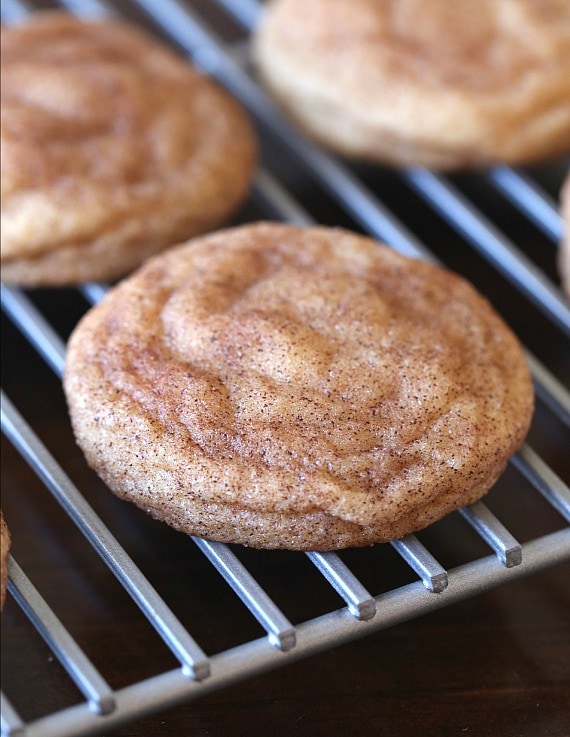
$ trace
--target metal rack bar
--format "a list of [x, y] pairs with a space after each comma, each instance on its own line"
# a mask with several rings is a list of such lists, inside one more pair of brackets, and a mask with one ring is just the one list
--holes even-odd
[[562, 383], [547, 370], [544, 366], [528, 349], [525, 354], [528, 365], [534, 378], [535, 388], [537, 395], [545, 404], [565, 425], [570, 426], [570, 393]]
[[224, 7], [243, 27], [249, 30], [256, 26], [264, 9], [259, 0], [218, 0], [218, 3]]
[[283, 651], [288, 651], [296, 645], [296, 636], [295, 629], [286, 617], [276, 606], [267, 594], [230, 549], [224, 544], [193, 537], [195, 543], [267, 631], [271, 643]]
[[210, 667], [208, 659], [157, 593], [111, 533], [56, 462], [7, 397], [2, 392], [2, 429], [6, 435], [71, 518], [140, 608], [174, 654], [180, 661], [186, 674], [198, 680], [208, 678]]
[[63, 341], [45, 318], [34, 306], [21, 290], [13, 287], [9, 287], [2, 284], [0, 295], [2, 307], [12, 320], [26, 335], [28, 339], [52, 369], [58, 376], [62, 375], [65, 359], [65, 345]]
[[102, 0], [62, 0], [62, 4], [71, 12], [79, 16], [92, 17], [107, 15], [112, 16], [117, 14], [115, 10], [107, 3]]
[[532, 180], [527, 175], [504, 166], [491, 168], [488, 173], [490, 181], [522, 211], [547, 235], [558, 244], [562, 237], [562, 221], [556, 205], [548, 195]]
[[570, 336], [570, 307], [559, 292], [538, 268], [486, 218], [486, 216], [464, 197], [459, 190], [441, 176], [421, 168], [407, 171], [405, 178], [449, 222], [486, 256], [508, 280], [515, 283], [535, 305], [545, 312], [560, 328], [565, 335]]
[[25, 725], [3, 692], [0, 695], [0, 721], [1, 733], [7, 737], [16, 737], [19, 735], [23, 735], [25, 731]]
[[83, 284], [79, 289], [85, 298], [91, 305], [95, 305], [102, 300], [108, 290], [108, 286], [100, 283], [91, 282]]
[[518, 565], [522, 562], [522, 549], [520, 544], [506, 528], [490, 511], [483, 502], [478, 502], [459, 510], [462, 515], [491, 547], [505, 566], [510, 567]]
[[24, 19], [30, 11], [30, 5], [22, 0], [3, 0], [1, 9], [2, 13], [2, 19], [4, 23], [13, 23], [18, 22]]
[[400, 540], [395, 540], [390, 543], [421, 578], [425, 587], [433, 593], [440, 593], [446, 589], [448, 585], [448, 576], [447, 572], [415, 536], [411, 534]]
[[519, 451], [511, 460], [512, 464], [529, 480], [535, 489], [540, 492], [553, 507], [570, 523], [570, 488], [559, 477], [538, 455], [526, 442]]
[[61, 663], [87, 700], [92, 710], [97, 714], [109, 714], [116, 708], [115, 700], [111, 688], [67, 631], [32, 583], [11, 556], [8, 562], [10, 591]]
[[252, 194], [252, 197], [262, 202], [265, 208], [277, 213], [280, 219], [299, 226], [309, 226], [315, 224], [314, 219], [309, 214], [292, 196], [280, 183], [280, 182], [262, 167], [257, 173]]
[[376, 613], [376, 605], [373, 597], [339, 557], [336, 553], [328, 553], [310, 552], [306, 554], [312, 562], [345, 601], [350, 612], [359, 619], [364, 620], [372, 619]]
[[327, 649], [406, 621], [413, 617], [431, 612], [460, 600], [541, 570], [546, 566], [567, 560], [570, 546], [570, 528], [531, 541], [523, 545], [524, 565], [509, 568], [501, 564], [494, 555], [449, 570], [449, 586], [437, 596], [426, 590], [422, 583], [416, 582], [375, 597], [378, 614], [372, 619], [365, 621], [356, 618], [345, 608], [302, 623], [297, 626], [297, 646], [287, 652], [282, 652], [271, 645], [266, 637], [246, 643], [211, 657], [212, 671], [210, 678], [199, 684], [183, 677], [180, 669], [169, 671], [115, 692], [117, 707], [111, 715], [95, 717], [86, 705], [81, 704], [32, 722], [26, 726], [26, 737], [73, 737], [92, 733], [95, 719], [108, 730], [132, 719], [200, 697], [228, 686], [234, 682], [263, 673]]

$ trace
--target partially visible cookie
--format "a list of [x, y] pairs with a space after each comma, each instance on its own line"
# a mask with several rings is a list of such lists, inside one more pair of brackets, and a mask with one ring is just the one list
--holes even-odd
[[11, 544], [11, 538], [9, 530], [2, 513], [0, 511], [0, 612], [3, 608], [5, 600], [8, 577], [7, 567]]
[[566, 0], [429, 0], [310, 0], [270, 0], [255, 34], [254, 55], [261, 79], [283, 108], [309, 134], [341, 154], [371, 162], [402, 166], [418, 165], [441, 169], [475, 167], [498, 162], [513, 164], [532, 161], [570, 150], [570, 3]]
[[150, 255], [172, 244], [215, 227], [231, 215], [246, 196], [255, 166], [256, 144], [254, 131], [242, 107], [212, 80], [199, 73], [181, 56], [136, 28], [113, 19], [83, 21], [59, 11], [33, 14], [24, 24], [2, 28], [2, 237], [2, 281], [30, 286], [71, 284], [87, 280], [110, 280], [128, 272]]
[[570, 295], [570, 174], [568, 174], [562, 189], [560, 197], [560, 212], [562, 220], [563, 232], [563, 236], [559, 253], [558, 262], [562, 286], [569, 297]]
[[533, 390], [520, 343], [490, 306], [466, 281], [439, 267], [404, 257], [370, 239], [339, 229], [262, 223], [219, 231], [158, 255], [114, 289], [83, 318], [70, 339], [63, 382], [76, 438], [89, 463], [116, 494], [185, 533], [257, 547], [326, 550], [371, 544], [403, 536], [486, 494], [526, 435], [533, 409]]

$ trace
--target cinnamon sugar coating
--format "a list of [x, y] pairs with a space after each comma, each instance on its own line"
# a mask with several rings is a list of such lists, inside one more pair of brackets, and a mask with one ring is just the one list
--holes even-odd
[[403, 257], [373, 240], [340, 229], [261, 223], [224, 230], [192, 241], [154, 258], [113, 290], [83, 318], [70, 339], [64, 381], [74, 432], [88, 462], [115, 493], [183, 532], [253, 547], [326, 550], [366, 545], [404, 536], [481, 497], [491, 487], [527, 432], [533, 408], [533, 394], [527, 366], [516, 338], [484, 299], [467, 282], [439, 267]]
[[213, 81], [198, 73], [185, 59], [136, 28], [116, 20], [83, 21], [58, 11], [37, 13], [22, 24], [2, 28], [2, 281], [30, 286], [59, 286], [89, 280], [107, 280], [128, 273], [152, 253], [217, 226], [237, 208], [248, 191], [256, 158], [254, 132], [242, 108]]
[[2, 513], [0, 511], [0, 611], [3, 609], [5, 601], [6, 592], [8, 577], [8, 572], [7, 568], [9, 555], [11, 546], [11, 538], [9, 530]]
[[254, 53], [261, 79], [285, 110], [306, 132], [342, 154], [368, 161], [400, 166], [420, 165], [440, 169], [475, 167], [498, 162], [516, 164], [536, 160], [570, 150], [570, 4], [565, 0], [400, 0], [270, 0], [255, 35]]

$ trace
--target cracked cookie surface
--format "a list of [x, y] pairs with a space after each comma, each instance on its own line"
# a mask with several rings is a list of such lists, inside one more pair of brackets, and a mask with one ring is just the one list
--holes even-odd
[[2, 281], [30, 286], [59, 286], [92, 280], [109, 280], [128, 273], [156, 251], [218, 226], [234, 212], [247, 194], [255, 165], [256, 145], [254, 131], [243, 109], [225, 90], [193, 68], [185, 59], [138, 28], [113, 19], [83, 21], [61, 11], [33, 13], [23, 24], [2, 28]]
[[255, 547], [328, 550], [394, 539], [426, 526], [457, 507], [477, 500], [491, 487], [526, 434], [534, 403], [528, 369], [516, 338], [489, 305], [466, 281], [437, 266], [406, 258], [368, 238], [336, 228], [306, 228], [259, 222], [201, 237], [154, 258], [116, 288], [83, 318], [70, 339], [64, 383], [76, 438], [90, 464], [115, 493], [186, 533]]

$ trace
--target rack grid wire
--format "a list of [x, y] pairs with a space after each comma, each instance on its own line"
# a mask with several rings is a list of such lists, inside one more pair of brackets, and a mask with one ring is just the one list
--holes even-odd
[[[5, 674], [7, 693], [2, 693], [2, 735], [78, 736], [108, 733], [115, 727], [399, 623], [570, 559], [570, 499], [566, 461], [570, 420], [569, 365], [570, 307], [559, 286], [555, 262], [562, 229], [556, 200], [568, 166], [566, 159], [520, 170], [502, 167], [475, 173], [444, 176], [423, 170], [394, 171], [349, 164], [318, 148], [290, 126], [256, 82], [248, 57], [248, 38], [264, 7], [255, 0], [172, 0], [105, 3], [95, 0], [70, 0], [61, 5], [80, 15], [114, 14], [134, 21], [171, 43], [227, 88], [250, 111], [261, 141], [260, 163], [251, 194], [238, 220], [278, 219], [305, 225], [319, 222], [350, 227], [378, 238], [407, 256], [439, 262], [465, 274], [489, 297], [523, 341], [537, 392], [537, 410], [531, 434], [488, 499], [505, 499], [524, 488], [552, 509], [553, 525], [547, 530], [525, 532], [520, 542], [508, 503], [498, 503], [499, 516], [485, 500], [453, 515], [481, 542], [472, 556], [457, 565], [442, 565], [431, 547], [438, 548], [439, 526], [426, 543], [421, 534], [361, 552], [357, 572], [343, 553], [294, 554], [296, 575], [300, 556], [310, 565], [305, 575], [317, 574], [337, 598], [314, 602], [315, 617], [291, 617], [255, 573], [255, 556], [222, 544], [192, 538], [197, 554], [222, 577], [256, 626], [245, 628], [239, 643], [208, 652], [178, 615], [180, 607], [160, 593], [118, 538], [121, 520], [106, 522], [87, 492], [72, 481], [67, 452], [52, 451], [43, 428], [37, 429], [6, 393], [2, 392], [2, 426], [5, 437], [57, 503], [57, 513], [68, 517], [137, 607], [173, 657], [173, 665], [129, 684], [113, 687], [57, 613], [57, 597], [36, 587], [12, 556], [9, 561], [9, 591], [77, 688], [77, 702], [26, 720], [10, 702], [10, 674]], [[104, 296], [106, 285], [88, 284], [60, 298], [74, 305], [62, 326], [42, 293], [2, 286], [2, 306], [6, 321], [34, 351], [49, 376], [59, 381], [65, 358], [65, 338], [78, 316]], [[401, 585], [371, 591], [360, 571], [392, 554], [411, 574]], [[40, 7], [52, 7], [55, 3], [26, 3], [7, 0], [2, 4], [2, 22], [13, 23]], [[129, 525], [147, 531], [135, 510], [119, 512], [129, 516]]]

